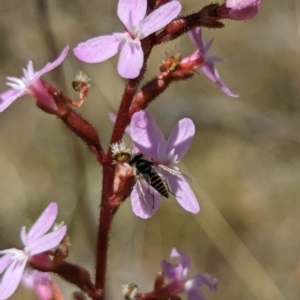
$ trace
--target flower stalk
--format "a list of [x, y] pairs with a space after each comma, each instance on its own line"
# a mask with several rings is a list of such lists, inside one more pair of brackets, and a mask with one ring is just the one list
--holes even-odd
[[[181, 119], [174, 127], [167, 141], [152, 116], [143, 110], [169, 87], [172, 82], [190, 79], [199, 69], [228, 96], [237, 97], [222, 81], [214, 65], [222, 59], [207, 53], [213, 42], [202, 42], [201, 27], [216, 28], [224, 27], [220, 19], [246, 20], [255, 16], [260, 7], [260, 0], [227, 0], [223, 5], [211, 4], [188, 16], [181, 16], [181, 3], [176, 0], [119, 0], [117, 14], [124, 26], [124, 31], [93, 38], [81, 43], [74, 49], [74, 53], [80, 60], [90, 63], [98, 63], [106, 60], [119, 52], [118, 74], [126, 80], [125, 88], [115, 122], [108, 151], [104, 151], [96, 128], [73, 110], [70, 106], [80, 107], [87, 99], [90, 85], [87, 77], [79, 77], [72, 83], [80, 98], [79, 102], [74, 101], [40, 77], [60, 65], [68, 54], [69, 46], [65, 47], [59, 56], [54, 62], [46, 64], [40, 71], [34, 71], [33, 64], [30, 60], [21, 78], [7, 77], [8, 90], [0, 94], [0, 111], [4, 110], [17, 99], [27, 94], [35, 99], [38, 107], [45, 112], [56, 116], [78, 137], [86, 144], [103, 168], [103, 173], [96, 255], [96, 270], [95, 283], [86, 268], [64, 261], [68, 254], [68, 242], [65, 225], [55, 228], [53, 232], [47, 233], [57, 216], [57, 204], [53, 202], [45, 210], [27, 233], [24, 227], [21, 231], [21, 239], [24, 246], [22, 250], [13, 248], [0, 251], [0, 300], [7, 299], [16, 290], [28, 265], [39, 272], [34, 273], [26, 272], [28, 287], [33, 288], [39, 296], [39, 288], [46, 286], [47, 292], [51, 293], [52, 284], [50, 276], [42, 276], [40, 272], [52, 272], [78, 287], [83, 292], [94, 300], [106, 300], [106, 279], [110, 229], [114, 216], [121, 204], [130, 194], [133, 212], [139, 217], [146, 219], [152, 217], [158, 209], [163, 197], [169, 197], [169, 193], [173, 194], [181, 207], [192, 214], [199, 213], [200, 207], [185, 175], [179, 172], [177, 164], [190, 148], [195, 132], [194, 122], [188, 118]], [[133, 285], [133, 292], [135, 299], [160, 299], [179, 300], [178, 293], [187, 292], [189, 300], [205, 299], [199, 287], [206, 284], [213, 292], [217, 285], [217, 280], [207, 274], [199, 274], [191, 278], [187, 278], [190, 262], [188, 256], [174, 248], [170, 257], [179, 259], [179, 264], [173, 265], [165, 261], [162, 262], [162, 270], [155, 279], [153, 292], [146, 293], [137, 293], [137, 286]], [[154, 46], [176, 39], [187, 32], [196, 48], [195, 52], [184, 58], [178, 53], [171, 55], [163, 62], [158, 75], [140, 88], [145, 73], [148, 59]], [[128, 161], [121, 160], [116, 163], [114, 155], [110, 149], [111, 145], [121, 145], [120, 141], [125, 133], [129, 133], [138, 152], [128, 151]], [[75, 299], [84, 299], [83, 294], [76, 292]], [[151, 180], [155, 177], [159, 183], [155, 186]], [[139, 159], [141, 164], [138, 169], [136, 164]], [[28, 280], [35, 280], [36, 283], [32, 285]], [[171, 280], [165, 284], [165, 276]], [[46, 284], [41, 282], [41, 278], [46, 279]], [[163, 186], [165, 193], [160, 192]]]

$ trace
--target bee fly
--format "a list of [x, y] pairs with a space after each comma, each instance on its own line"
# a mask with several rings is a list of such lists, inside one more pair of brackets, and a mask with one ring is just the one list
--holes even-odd
[[147, 182], [150, 186], [151, 186], [164, 197], [169, 198], [169, 191], [168, 187], [161, 177], [158, 174], [153, 167], [154, 163], [144, 158], [144, 154], [139, 153], [135, 155], [134, 155], [129, 162], [130, 166], [134, 166], [136, 170], [136, 174], [137, 176], [142, 175], [142, 176]]

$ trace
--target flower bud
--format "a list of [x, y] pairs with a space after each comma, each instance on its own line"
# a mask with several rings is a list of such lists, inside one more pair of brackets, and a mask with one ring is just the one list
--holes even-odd
[[259, 10], [261, 5], [260, 0], [227, 0], [224, 4], [217, 8], [217, 12], [220, 17], [235, 20], [247, 20], [252, 18], [257, 14]]

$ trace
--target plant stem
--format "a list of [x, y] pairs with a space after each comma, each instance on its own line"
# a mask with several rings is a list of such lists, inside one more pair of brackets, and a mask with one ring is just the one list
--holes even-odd
[[113, 217], [113, 213], [115, 208], [111, 206], [110, 201], [109, 201], [113, 193], [113, 187], [114, 171], [114, 167], [107, 165], [103, 165], [103, 182], [102, 199], [100, 207], [100, 219], [98, 232], [97, 247], [96, 275], [95, 284], [96, 289], [101, 290], [101, 299], [105, 299], [105, 288], [106, 272], [109, 241], [109, 232], [111, 225]]
[[[115, 171], [115, 165], [113, 165], [113, 160], [110, 148], [104, 158], [103, 165], [103, 171], [102, 192], [100, 210], [100, 218], [98, 231], [97, 248], [96, 271], [95, 288], [101, 291], [101, 300], [105, 300], [105, 286], [107, 263], [109, 240], [109, 233], [113, 218], [118, 208], [120, 203], [116, 202], [114, 196], [113, 186]], [[139, 76], [135, 79], [127, 80], [124, 93], [122, 98], [113, 132], [111, 137], [110, 144], [120, 141], [122, 138], [126, 128], [129, 125], [131, 117], [129, 112], [134, 96], [141, 80], [145, 72], [146, 63], [150, 53], [149, 51], [144, 60], [144, 65]]]

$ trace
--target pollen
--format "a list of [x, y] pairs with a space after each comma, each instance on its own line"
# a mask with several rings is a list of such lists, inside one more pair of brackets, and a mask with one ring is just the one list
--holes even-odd
[[[81, 71], [79, 71], [76, 76], [75, 75], [74, 81], [84, 82], [87, 83], [91, 81], [91, 78], [86, 74]], [[88, 84], [89, 87], [92, 85]]]
[[123, 293], [124, 297], [126, 300], [130, 300], [135, 299], [136, 294], [138, 293], [138, 286], [136, 284], [132, 283], [131, 284], [127, 285], [129, 284], [122, 285], [123, 289]]
[[72, 105], [76, 107], [81, 107], [87, 98], [88, 97], [89, 89], [91, 86], [92, 85], [88, 82], [92, 80], [86, 74], [81, 71], [79, 71], [74, 80], [72, 83], [72, 85], [74, 89], [79, 95], [80, 101], [78, 102], [71, 100], [67, 101]]
[[131, 150], [128, 148], [123, 140], [119, 140], [121, 141], [112, 144], [111, 147], [112, 155], [115, 161], [118, 162], [127, 162], [130, 160], [131, 156]]

